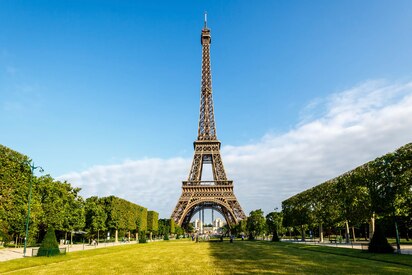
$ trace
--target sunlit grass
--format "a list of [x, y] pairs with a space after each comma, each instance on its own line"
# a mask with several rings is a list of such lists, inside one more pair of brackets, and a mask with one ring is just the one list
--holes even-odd
[[119, 246], [69, 253], [64, 256], [45, 258], [26, 258], [0, 263], [0, 274], [148, 274], [178, 274], [182, 273], [199, 274], [220, 274], [279, 273], [283, 274], [298, 273], [325, 274], [385, 274], [389, 273], [412, 274], [412, 266], [406, 265], [412, 262], [412, 256], [402, 255], [375, 255], [359, 251], [327, 247], [318, 247], [283, 243], [236, 241], [232, 243], [226, 242], [203, 242], [197, 243], [186, 240], [174, 241]]
[[215, 268], [209, 254], [208, 243], [197, 243], [186, 241], [171, 241], [169, 242], [164, 242], [141, 244], [119, 246], [83, 251], [69, 253], [64, 256], [60, 256], [47, 258], [41, 257], [21, 259], [0, 263], [0, 275], [5, 272], [14, 271], [9, 274], [115, 274], [129, 274], [156, 273], [160, 274], [171, 273], [183, 273], [189, 270], [195, 273], [201, 273], [205, 271], [209, 273], [214, 273]]

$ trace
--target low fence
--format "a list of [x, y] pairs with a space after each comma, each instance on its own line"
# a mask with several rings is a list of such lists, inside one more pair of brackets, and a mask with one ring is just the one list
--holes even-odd
[[[34, 257], [38, 256], [38, 253], [40, 248], [32, 248], [32, 255], [30, 256]], [[66, 254], [66, 248], [59, 248], [59, 254]], [[46, 256], [53, 254], [51, 253], [46, 253]], [[48, 251], [48, 252], [52, 252], [50, 251], [52, 250]]]

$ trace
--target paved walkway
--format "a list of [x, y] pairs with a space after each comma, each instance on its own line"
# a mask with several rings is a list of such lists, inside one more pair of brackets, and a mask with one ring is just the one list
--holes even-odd
[[[83, 250], [88, 250], [101, 248], [122, 245], [133, 244], [137, 243], [134, 241], [130, 241], [132, 242], [120, 242], [116, 243], [112, 242], [108, 243], [100, 243], [99, 245], [95, 246], [87, 244], [62, 245], [58, 246], [61, 248], [66, 248], [66, 252], [71, 252]], [[16, 259], [21, 258], [23, 258], [23, 248], [3, 248], [1, 249], [0, 250], [0, 262]], [[32, 246], [31, 247], [26, 249], [26, 257], [31, 257], [32, 253]], [[37, 247], [33, 247], [33, 248], [39, 248]]]

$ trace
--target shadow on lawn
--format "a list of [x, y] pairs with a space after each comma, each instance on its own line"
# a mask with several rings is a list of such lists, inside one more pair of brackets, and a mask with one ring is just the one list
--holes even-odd
[[328, 274], [371, 274], [398, 273], [411, 274], [412, 269], [404, 266], [395, 265], [382, 263], [365, 259], [361, 259], [299, 249], [297, 246], [292, 247], [281, 243], [276, 243], [260, 241], [236, 241], [233, 243], [226, 242], [210, 242], [209, 247], [215, 265], [224, 273], [235, 273], [239, 274], [258, 273], [282, 273], [286, 274], [295, 273]]
[[215, 264], [221, 268], [224, 273], [240, 273], [244, 274], [253, 273], [299, 273], [306, 271], [302, 269], [302, 265], [309, 266], [317, 266], [318, 264], [307, 260], [297, 255], [285, 254], [283, 247], [277, 247], [274, 243], [255, 241], [236, 241], [234, 243], [224, 242], [210, 242], [210, 248], [211, 254], [215, 260]]

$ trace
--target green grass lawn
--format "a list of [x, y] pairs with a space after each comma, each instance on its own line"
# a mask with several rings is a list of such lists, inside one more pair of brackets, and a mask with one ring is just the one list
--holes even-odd
[[182, 273], [195, 274], [222, 274], [277, 273], [282, 274], [299, 273], [322, 274], [412, 274], [412, 255], [377, 255], [355, 250], [284, 243], [237, 241], [233, 243], [226, 242], [203, 242], [197, 243], [186, 240], [179, 240], [142, 244], [138, 244], [119, 246], [69, 253], [63, 256], [47, 258], [40, 257], [14, 260], [0, 263], [0, 274], [143, 274], [147, 273], [156, 274], [178, 274]]

